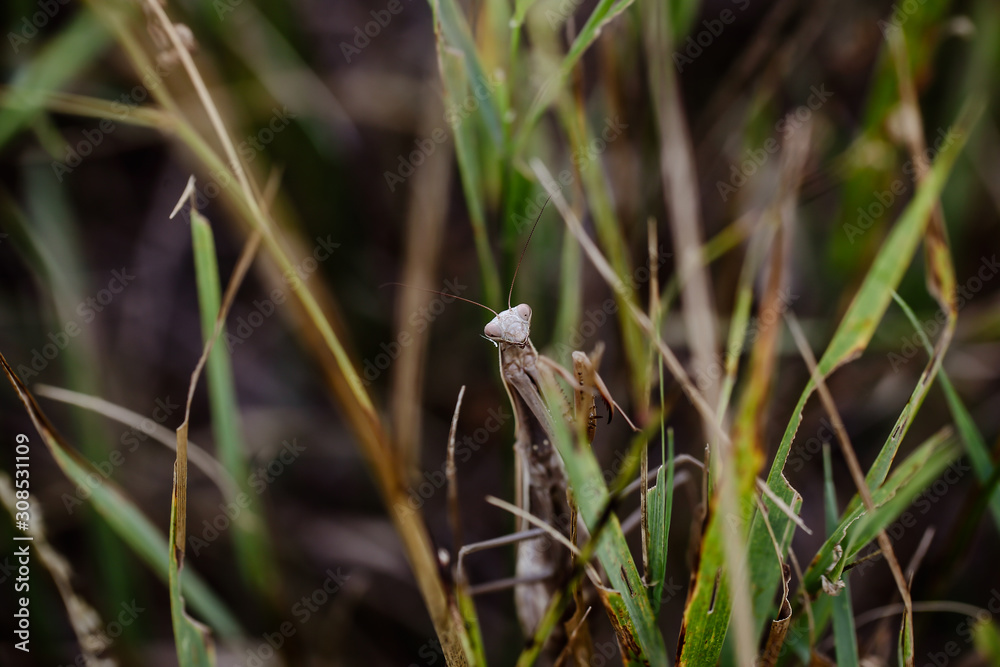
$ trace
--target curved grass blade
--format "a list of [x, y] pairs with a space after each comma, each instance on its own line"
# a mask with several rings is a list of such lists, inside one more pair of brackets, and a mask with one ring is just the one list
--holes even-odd
[[[0, 352], [0, 364], [26, 410], [32, 422], [59, 466], [72, 482], [89, 487], [91, 479], [101, 480], [92, 490], [90, 500], [95, 508], [114, 530], [158, 576], [165, 580], [169, 578], [168, 543], [159, 531], [115, 484], [103, 478], [97, 469], [64, 441], [41, 410], [34, 398]], [[228, 609], [194, 572], [190, 572], [183, 585], [184, 594], [191, 602], [193, 608], [222, 636], [235, 638], [243, 634], [239, 624]]]
[[[939, 382], [975, 473], [981, 483], [986, 483], [995, 472], [988, 446], [968, 410], [965, 406], [945, 371], [941, 369], [938, 374]], [[893, 297], [911, 323], [929, 355], [933, 355], [934, 351], [918, 319], [912, 309], [895, 291]], [[1000, 528], [1000, 494], [993, 492], [988, 497], [988, 505], [996, 523]]]
[[950, 429], [944, 428], [921, 445], [901, 463], [885, 483], [873, 491], [872, 496], [876, 511], [869, 515], [860, 505], [846, 512], [812, 561], [804, 576], [803, 585], [810, 595], [820, 590], [822, 577], [835, 583], [845, 567], [861, 549], [874, 539], [878, 532], [893, 522], [930, 483], [960, 456], [961, 452]]
[[517, 156], [521, 155], [534, 127], [546, 109], [556, 100], [577, 63], [584, 53], [600, 35], [604, 26], [626, 10], [633, 4], [634, 0], [600, 0], [577, 35], [557, 69], [539, 88], [525, 116], [525, 120], [519, 128], [514, 141], [513, 155]]
[[[85, 409], [148, 434], [151, 439], [156, 441], [176, 451], [176, 433], [159, 424], [150, 424], [147, 417], [95, 396], [45, 384], [34, 385], [36, 395]], [[188, 454], [189, 460], [217, 485], [222, 494], [229, 500], [234, 499], [237, 492], [237, 487], [224, 468], [208, 452], [189, 441]]]
[[[467, 81], [474, 84], [488, 80], [468, 25], [455, 0], [429, 0], [435, 23], [435, 29], [439, 50], [454, 50], [460, 53]], [[494, 146], [499, 147], [502, 141], [503, 132], [501, 128], [500, 113], [492, 99], [488, 96], [481, 103], [480, 117]], [[449, 91], [453, 96], [464, 88]], [[445, 84], [451, 83], [449, 79], [445, 79]]]
[[[846, 511], [812, 561], [803, 578], [803, 587], [812, 596], [823, 590], [823, 580], [836, 587], [851, 574], [861, 574], [874, 564], [873, 557], [859, 558], [858, 554], [877, 534], [879, 529], [890, 525], [937, 476], [962, 454], [946, 428], [923, 443], [905, 460], [901, 463], [883, 486], [873, 492], [872, 496], [876, 506], [871, 523], [862, 532], [858, 532], [857, 524], [865, 513], [860, 505], [854, 510]], [[837, 596], [821, 595], [812, 604], [815, 637], [821, 636], [836, 611], [835, 605], [846, 593], [842, 591]], [[796, 620], [788, 642], [799, 656], [806, 660], [811, 648], [806, 641], [810, 635], [807, 619], [800, 615]]]
[[[955, 126], [958, 139], [950, 146], [942, 150], [926, 178], [886, 239], [860, 288], [818, 364], [818, 371], [824, 378], [844, 364], [857, 357], [867, 346], [892, 297], [891, 293], [899, 283], [923, 237], [931, 211], [936, 204], [952, 167], [982, 109], [980, 104], [966, 106]], [[796, 494], [783, 475], [783, 469], [807, 402], [816, 388], [811, 379], [799, 397], [772, 464], [767, 482], [773, 493], [787, 504]], [[758, 632], [769, 617], [774, 592], [779, 580], [780, 567], [773, 555], [752, 560], [749, 577], [754, 597], [754, 621]], [[793, 530], [788, 519], [776, 511], [776, 505], [765, 499], [774, 531], [782, 540], [781, 549], [786, 551]], [[771, 538], [758, 516], [753, 522], [750, 534], [750, 550], [763, 554]]]

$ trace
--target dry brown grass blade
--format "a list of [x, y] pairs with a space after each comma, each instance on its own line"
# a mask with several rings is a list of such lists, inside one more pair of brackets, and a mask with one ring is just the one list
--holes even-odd
[[783, 564], [782, 589], [782, 595], [777, 618], [772, 620], [769, 629], [764, 648], [757, 663], [757, 667], [772, 667], [776, 665], [785, 641], [792, 618], [792, 609], [788, 599], [789, 585], [791, 577], [791, 570], [787, 564]]
[[[174, 490], [177, 506], [176, 515], [175, 547], [182, 557], [185, 549], [186, 531], [187, 469], [188, 431], [191, 407], [198, 381], [212, 349], [223, 329], [227, 315], [232, 306], [237, 292], [252, 264], [261, 243], [261, 233], [253, 231], [245, 244], [226, 289], [215, 323], [213, 334], [205, 344], [202, 353], [190, 378], [183, 421], [177, 429], [177, 455]], [[195, 207], [194, 196], [194, 179], [192, 176], [171, 216], [175, 215], [185, 200], [189, 200], [191, 206]]]
[[[29, 532], [33, 553], [50, 574], [67, 611], [67, 617], [79, 644], [82, 658], [88, 667], [116, 667], [117, 661], [111, 658], [101, 658], [100, 654], [107, 649], [111, 641], [103, 631], [104, 624], [98, 612], [82, 597], [75, 591], [71, 583], [72, 569], [69, 561], [48, 542], [41, 505], [37, 502], [32, 506]], [[16, 510], [16, 500], [14, 486], [10, 477], [5, 472], [0, 472], [0, 501], [13, 517]]]
[[[178, 555], [178, 562], [182, 564], [185, 551], [186, 533], [186, 521], [187, 513], [186, 509], [187, 493], [187, 439], [189, 422], [186, 414], [184, 422], [177, 428], [177, 454], [175, 464], [175, 474], [173, 492], [176, 504], [176, 524], [174, 548]], [[196, 384], [196, 379], [192, 379], [192, 384]]]
[[[818, 370], [816, 360], [801, 328], [794, 316], [790, 313], [786, 313], [786, 320], [801, 354], [807, 365], [824, 407], [827, 412], [841, 446], [851, 474], [867, 512], [874, 512], [874, 502], [863, 472], [835, 403], [822, 375]], [[904, 636], [908, 637], [909, 647], [905, 663], [907, 667], [913, 667], [912, 632], [906, 632], [907, 627], [912, 629], [912, 600], [906, 579], [894, 552], [891, 540], [884, 529], [878, 532], [878, 542], [903, 600], [904, 610]]]
[[449, 517], [453, 538], [453, 553], [457, 556], [463, 544], [461, 525], [461, 518], [458, 498], [457, 481], [457, 472], [454, 460], [457, 425], [461, 407], [466, 387], [462, 385], [457, 398], [448, 438], [446, 471], [447, 483], [447, 496], [449, 508]]
[[[924, 136], [924, 128], [917, 95], [909, 68], [909, 59], [904, 35], [901, 30], [890, 30], [888, 34], [889, 43], [896, 69], [901, 102], [899, 126], [916, 171], [918, 185], [926, 178], [930, 165], [925, 157], [927, 148]], [[932, 209], [925, 237], [925, 245], [928, 289], [945, 312], [952, 316], [956, 315], [956, 280], [941, 206], [939, 201]], [[946, 327], [938, 344], [942, 349], [947, 346], [954, 332], [954, 325]]]
[[[300, 279], [292, 285], [295, 298], [289, 302], [288, 312], [304, 342], [322, 369], [335, 400], [371, 469], [382, 497], [404, 545], [417, 582], [442, 645], [443, 654], [450, 665], [467, 664], [464, 648], [466, 635], [458, 610], [451, 607], [440, 573], [435, 550], [420, 512], [401, 517], [395, 510], [407, 504], [408, 486], [392, 454], [393, 449], [377, 412], [338, 334], [337, 310], [330, 291], [317, 280], [308, 286]], [[226, 157], [225, 164], [194, 128], [162, 86], [157, 89], [156, 98], [176, 117], [173, 127], [179, 137], [208, 169], [224, 169], [227, 165], [235, 174], [238, 187], [225, 187], [225, 200], [236, 214], [260, 234], [270, 256], [262, 265], [272, 285], [287, 288], [282, 276], [295, 269], [291, 256], [307, 256], [306, 248], [287, 232], [277, 236], [275, 222], [265, 211], [235, 150], [217, 109], [202, 78], [175, 27], [156, 0], [139, 0], [169, 41], [203, 104]], [[152, 62], [134, 34], [132, 25], [127, 25], [102, 2], [93, 1], [92, 5], [110, 26], [126, 50], [139, 76], [152, 68]]]
[[[224, 326], [225, 320], [234, 301], [236, 294], [252, 263], [261, 242], [261, 235], [256, 231], [251, 233], [242, 250], [224, 294], [222, 303], [215, 324], [213, 335], [206, 343], [190, 379], [183, 423], [178, 429], [185, 428], [185, 433], [189, 422], [191, 406], [200, 375], [207, 361], [208, 357]], [[178, 451], [180, 454], [180, 442], [178, 442]], [[187, 443], [185, 434], [185, 452]]]
[[803, 607], [807, 615], [809, 646], [815, 646], [815, 619], [812, 611], [810, 595], [802, 587], [802, 583], [804, 579], [803, 571], [793, 549], [789, 549], [788, 554], [799, 584], [799, 592], [801, 595]]
[[[234, 301], [237, 292], [253, 262], [261, 242], [261, 234], [254, 230], [246, 242], [227, 286], [216, 318], [212, 336], [206, 341], [201, 355], [191, 375], [186, 401], [183, 421], [176, 430], [176, 455], [172, 493], [172, 525], [173, 543], [171, 547], [170, 568], [171, 605], [175, 638], [179, 658], [183, 664], [215, 665], [215, 649], [207, 627], [187, 615], [181, 595], [179, 580], [184, 566], [186, 535], [188, 473], [188, 435], [191, 407], [201, 373], [215, 344], [224, 328], [225, 321]], [[175, 215], [186, 199], [194, 207], [194, 179], [192, 176], [171, 216]]]
[[[681, 101], [680, 88], [671, 57], [673, 49], [670, 36], [670, 9], [666, 3], [653, 0], [646, 2], [646, 54], [660, 143], [659, 156], [663, 195], [670, 220], [682, 298], [682, 306], [688, 343], [691, 348], [695, 370], [706, 372], [715, 361], [718, 347], [714, 296], [707, 267], [703, 260], [699, 191], [692, 145]], [[710, 404], [717, 404], [720, 384], [710, 380], [705, 396]], [[707, 423], [708, 417], [704, 417], [706, 437], [714, 429]]]
[[[712, 434], [718, 437], [720, 442], [729, 443], [729, 435], [716, 423], [713, 409], [699, 390], [695, 387], [680, 361], [666, 343], [655, 334], [655, 328], [649, 317], [630, 302], [627, 302], [629, 313], [654, 344], [670, 371], [703, 419], [712, 423]], [[551, 189], [553, 201], [559, 210], [569, 230], [578, 240], [593, 265], [612, 290], [619, 294], [625, 289], [624, 285], [600, 250], [583, 229], [579, 220], [558, 189]], [[539, 160], [532, 160], [531, 166], [542, 183], [550, 184], [554, 180], [547, 169]]]
[[[515, 505], [493, 496], [486, 496], [486, 502], [504, 510], [542, 530], [548, 535], [567, 548], [576, 558], [580, 558], [582, 554], [580, 548], [546, 521]], [[584, 563], [584, 567], [589, 578], [596, 585], [600, 585], [601, 580], [595, 568], [588, 563]]]
[[[775, 667], [779, 658], [792, 620], [792, 609], [789, 599], [789, 585], [791, 578], [791, 568], [784, 560], [779, 544], [767, 515], [766, 509], [759, 498], [755, 498], [758, 512], [764, 522], [778, 561], [781, 565], [782, 571], [781, 583], [782, 587], [782, 594], [777, 617], [771, 621], [765, 645], [757, 662], [757, 667]], [[790, 550], [789, 554], [800, 582], [802, 579], [802, 573], [794, 556], [794, 552]], [[806, 605], [808, 611], [808, 599]]]
[[169, 18], [158, 0], [143, 0], [144, 8], [156, 18], [195, 88], [199, 99], [201, 100], [213, 128], [221, 142], [231, 169], [232, 169], [249, 204], [254, 208], [256, 213], [260, 213], [260, 203], [256, 198], [248, 176], [239, 158], [235, 147], [227, 132], [220, 113], [211, 96], [204, 81], [196, 67], [183, 38], [179, 33], [175, 25]]
[[587, 622], [592, 607], [584, 607], [583, 592], [578, 585], [573, 592], [573, 597], [576, 607], [573, 615], [565, 624], [568, 637], [567, 644], [556, 661], [554, 667], [562, 667], [566, 665], [576, 665], [580, 667], [586, 667], [592, 664], [593, 658], [593, 641], [589, 626]]
[[[393, 365], [391, 381], [391, 396], [392, 434], [395, 447], [406, 475], [415, 480], [420, 460], [420, 437], [422, 421], [421, 401], [425, 373], [427, 345], [430, 334], [430, 326], [411, 330], [409, 323], [411, 317], [429, 304], [432, 295], [419, 289], [413, 290], [403, 288], [397, 302], [396, 319], [399, 334], [396, 341], [401, 341], [403, 331], [408, 334], [409, 343], [403, 346]], [[438, 150], [431, 153], [422, 167], [413, 175], [405, 224], [407, 239], [401, 283], [428, 290], [433, 287], [443, 240], [450, 191], [452, 162], [450, 151]], [[428, 95], [417, 136], [431, 136], [440, 121], [440, 104], [436, 95]]]
[[[740, 396], [733, 427], [732, 444], [722, 446], [712, 462], [719, 465], [711, 471], [720, 476], [714, 486], [710, 514], [714, 515], [703, 537], [703, 551], [719, 540], [718, 516], [739, 516], [739, 504], [754, 494], [754, 488], [768, 488], [756, 476], [766, 457], [764, 434], [772, 383], [775, 376], [780, 328], [777, 314], [787, 307], [780, 294], [784, 283], [784, 235], [794, 224], [800, 177], [809, 153], [809, 129], [807, 125], [793, 133], [786, 143], [781, 166], [781, 184], [766, 217], [774, 221], [769, 264], [763, 266], [765, 283], [758, 308], [759, 333], [750, 354], [749, 366]], [[714, 597], [713, 607], [725, 614], [731, 609], [731, 623], [739, 664], [751, 664], [758, 644], [754, 627], [751, 595], [748, 583], [737, 568], [744, 560], [746, 551], [746, 534], [735, 532], [721, 540], [725, 560], [711, 560], [699, 566], [699, 573], [685, 612], [685, 619], [698, 619], [705, 609], [707, 588], [714, 585], [718, 588], [718, 597]], [[775, 660], [788, 628], [791, 612], [786, 589], [778, 618], [773, 621], [765, 661]], [[684, 645], [682, 655], [686, 660], [699, 650], [697, 642], [706, 635], [695, 633], [692, 645]], [[726, 587], [712, 580], [715, 567], [729, 567], [730, 574], [724, 578]], [[769, 524], [768, 530], [779, 561], [787, 569]], [[794, 516], [794, 512], [786, 506], [788, 516]]]

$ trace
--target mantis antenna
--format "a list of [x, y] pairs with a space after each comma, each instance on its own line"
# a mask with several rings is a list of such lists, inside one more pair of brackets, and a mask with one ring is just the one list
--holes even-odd
[[[499, 313], [491, 308], [476, 301], [455, 295], [436, 290], [417, 287], [398, 282], [388, 282], [379, 286], [380, 289], [389, 286], [398, 286], [457, 299], [484, 308], [499, 318]], [[553, 195], [550, 193], [543, 204], [541, 209], [533, 224], [518, 260], [512, 280], [508, 296], [508, 309], [510, 309], [513, 290], [518, 271], [528, 246], [542, 214]]]
[[522, 249], [512, 280], [508, 297], [508, 309], [510, 309], [513, 290], [519, 268], [536, 227], [540, 219], [542, 212], [544, 212], [546, 206], [553, 196], [550, 192], [534, 222], [530, 233]]
[[407, 288], [457, 299], [483, 308], [488, 310], [496, 316], [499, 317], [499, 313], [491, 308], [476, 301], [445, 292], [429, 289], [417, 287], [398, 282], [388, 282], [379, 286], [380, 289], [389, 286], [399, 286]]

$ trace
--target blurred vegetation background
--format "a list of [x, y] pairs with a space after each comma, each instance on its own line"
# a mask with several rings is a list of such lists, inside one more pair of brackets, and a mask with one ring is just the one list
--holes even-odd
[[[513, 421], [492, 346], [479, 335], [491, 315], [472, 305], [388, 283], [445, 291], [501, 310], [532, 221], [546, 199], [539, 175], [547, 170], [632, 293], [616, 294], [598, 275], [553, 204], [545, 208], [519, 270], [513, 301], [531, 304], [535, 346], [567, 365], [571, 350], [606, 345], [601, 371], [619, 404], [643, 424], [656, 417], [658, 367], [648, 337], [624, 311], [650, 299], [649, 220], [656, 231], [662, 334], [705, 394], [718, 400], [730, 357], [748, 356], [761, 330], [793, 311], [819, 357], [918, 186], [913, 136], [926, 143], [931, 161], [958, 140], [950, 131], [969, 105], [984, 108], [951, 170], [939, 201], [957, 288], [957, 324], [943, 366], [963, 409], [935, 383], [900, 448], [899, 461], [947, 424], [956, 424], [966, 455], [897, 514], [888, 530], [901, 565], [916, 564], [912, 600], [967, 604], [918, 610], [914, 618], [917, 663], [995, 664], [996, 649], [973, 643], [965, 615], [1000, 607], [995, 467], [1000, 426], [998, 276], [1000, 6], [990, 0], [872, 2], [716, 0], [354, 1], [176, 0], [161, 7], [180, 29], [167, 31], [151, 2], [14, 0], [4, 3], [0, 108], [0, 351], [71, 447], [96, 466], [100, 479], [51, 455], [14, 391], [0, 392], [1, 469], [13, 477], [14, 434], [30, 435], [32, 508], [53, 550], [65, 557], [72, 589], [95, 611], [88, 650], [65, 605], [57, 566], [32, 565], [32, 654], [14, 650], [10, 615], [0, 618], [2, 664], [82, 665], [85, 653], [119, 664], [177, 665], [166, 556], [175, 454], [153, 435], [161, 427], [169, 444], [183, 419], [188, 385], [245, 245], [264, 240], [235, 300], [191, 407], [185, 574], [197, 572], [204, 588], [185, 592], [189, 613], [213, 627], [222, 664], [323, 665], [444, 665], [434, 599], [452, 577], [438, 553], [455, 553], [445, 483], [446, 445], [457, 393], [467, 386], [457, 430], [456, 463], [464, 544], [507, 534], [515, 522], [484, 497], [513, 498]], [[923, 344], [900, 305], [892, 303], [863, 353], [828, 381], [863, 468], [873, 463], [928, 362]], [[813, 535], [797, 530], [791, 548], [805, 568], [826, 539], [822, 443], [831, 443], [835, 499], [843, 508], [857, 490], [820, 401], [808, 403], [784, 471]], [[675, 495], [659, 627], [673, 656], [701, 536], [705, 499], [695, 467]], [[865, 613], [898, 602], [897, 586], [880, 558], [849, 590], [861, 656], [895, 661], [897, 625]], [[783, 334], [762, 412], [763, 478], [810, 373], [791, 337]], [[475, 598], [490, 663], [512, 664], [525, 646], [510, 590]], [[703, 418], [668, 374], [661, 403], [679, 453], [705, 459]], [[926, 285], [927, 261], [919, 252], [896, 289], [933, 343], [940, 341], [947, 315]], [[629, 429], [618, 419], [601, 428], [593, 449], [602, 467], [617, 473], [629, 448]], [[469, 558], [469, 579], [480, 584], [513, 575], [514, 550], [506, 547]], [[114, 495], [98, 500], [108, 480], [157, 531], [165, 549], [143, 555], [141, 526]], [[619, 662], [616, 637], [604, 616], [594, 621], [595, 665]], [[772, 255], [784, 270], [778, 309], [761, 309]], [[249, 178], [235, 176], [205, 97], [210, 98]], [[200, 90], [186, 70], [174, 37], [179, 37], [205, 83]], [[193, 173], [195, 205], [170, 218]], [[811, 646], [834, 656], [832, 631], [823, 625]], [[760, 230], [784, 219], [775, 247], [760, 246]], [[8, 558], [12, 519], [3, 513], [0, 554]], [[0, 595], [13, 599], [12, 572], [3, 560]], [[639, 506], [632, 496], [617, 509], [623, 520]]]

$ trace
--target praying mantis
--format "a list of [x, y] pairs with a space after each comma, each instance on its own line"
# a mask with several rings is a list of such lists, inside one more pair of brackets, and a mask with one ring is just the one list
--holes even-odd
[[[570, 496], [563, 462], [555, 446], [552, 417], [541, 396], [542, 373], [549, 369], [561, 371], [554, 362], [539, 354], [529, 338], [531, 310], [526, 303], [500, 312], [484, 329], [484, 335], [498, 346], [501, 377], [515, 415], [515, 494], [520, 508], [543, 520], [575, 544], [578, 531], [586, 536], [586, 528], [577, 524], [577, 513]], [[515, 603], [521, 625], [528, 637], [534, 635], [556, 590], [565, 586], [572, 567], [571, 553], [566, 547], [543, 536], [521, 540], [518, 544], [515, 585]], [[588, 433], [592, 436], [596, 421], [595, 399], [583, 383], [590, 377], [597, 377], [589, 358], [580, 351], [574, 357], [580, 407], [586, 420]], [[564, 641], [558, 631], [553, 641], [556, 647]], [[609, 405], [613, 402], [604, 387], [602, 394]], [[525, 527], [522, 519], [518, 526], [523, 531]]]
[[[526, 303], [510, 306], [514, 283], [524, 253], [523, 249], [508, 294], [508, 308], [501, 312], [491, 311], [495, 316], [484, 328], [484, 336], [498, 347], [500, 375], [515, 415], [515, 493], [518, 508], [536, 517], [561, 534], [570, 545], [589, 538], [586, 527], [579, 521], [571, 496], [564, 464], [555, 446], [553, 417], [542, 396], [543, 382], [551, 382], [552, 375], [559, 375], [574, 387], [575, 426], [591, 442], [594, 436], [597, 418], [595, 394], [600, 394], [609, 410], [609, 422], [617, 405], [596, 370], [602, 351], [600, 345], [590, 356], [580, 351], [573, 352], [573, 374], [538, 352], [529, 338], [532, 310]], [[573, 566], [573, 554], [561, 540], [552, 541], [540, 529], [526, 530], [526, 519], [519, 517], [517, 533], [500, 539], [463, 547], [459, 555], [458, 573], [462, 577], [461, 557], [482, 548], [517, 542], [516, 577], [506, 582], [514, 587], [517, 613], [526, 637], [534, 636], [555, 592], [566, 585]], [[564, 629], [558, 627], [546, 645], [548, 651], [564, 657], [571, 653], [579, 663], [581, 652], [589, 652], [589, 633], [586, 629], [582, 595], [576, 594], [577, 612]], [[496, 590], [498, 586], [483, 586], [479, 591]], [[525, 250], [534, 231], [533, 226]], [[591, 568], [592, 579], [597, 571]]]

